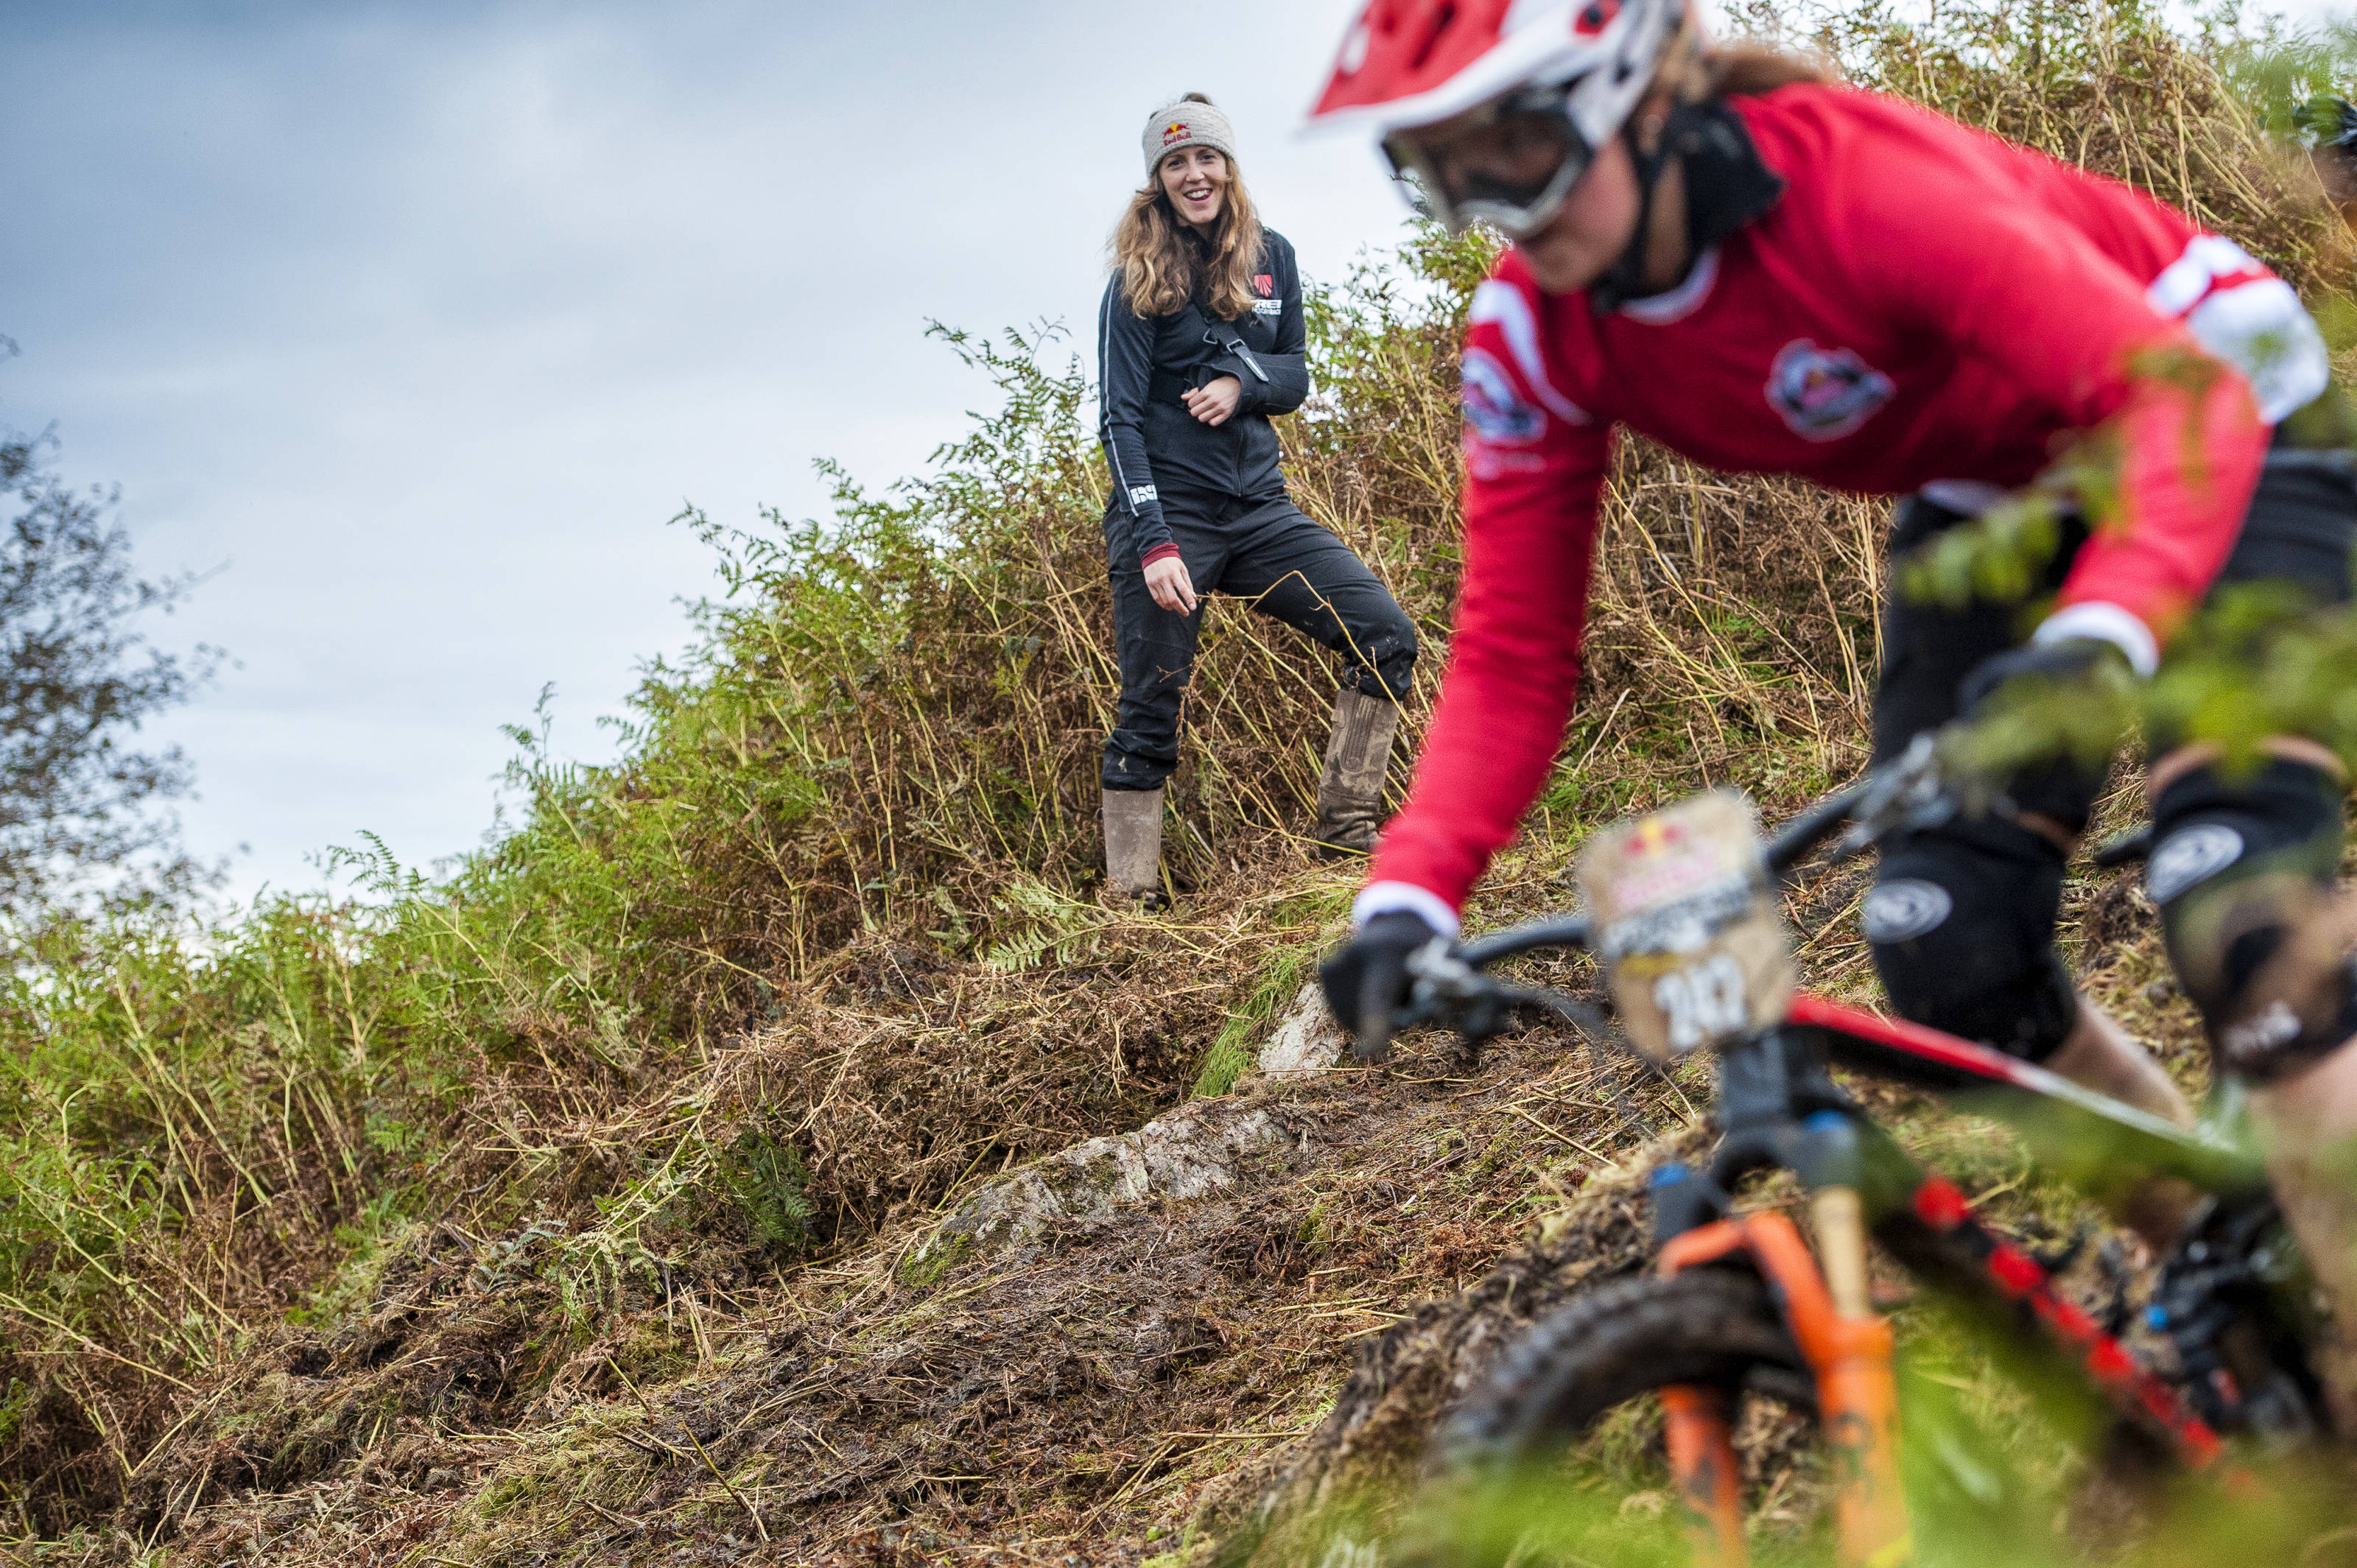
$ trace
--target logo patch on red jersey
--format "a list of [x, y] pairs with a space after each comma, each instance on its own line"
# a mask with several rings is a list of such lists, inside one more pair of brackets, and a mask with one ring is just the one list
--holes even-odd
[[1544, 431], [1544, 415], [1522, 399], [1506, 370], [1484, 350], [1473, 348], [1464, 353], [1461, 369], [1462, 401], [1465, 419], [1470, 434], [1490, 446], [1525, 446], [1536, 440]]
[[1767, 400], [1796, 434], [1815, 442], [1835, 439], [1854, 432], [1894, 394], [1890, 378], [1867, 365], [1852, 349], [1823, 349], [1805, 338], [1789, 342], [1775, 357], [1765, 390]]

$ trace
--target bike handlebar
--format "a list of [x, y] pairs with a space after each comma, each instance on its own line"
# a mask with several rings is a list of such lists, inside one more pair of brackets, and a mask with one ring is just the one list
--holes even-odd
[[[1959, 804], [1940, 770], [1934, 736], [1920, 736], [1907, 752], [1862, 776], [1804, 810], [1770, 835], [1762, 847], [1762, 862], [1769, 873], [1781, 880], [1826, 841], [1848, 824], [1852, 830], [1835, 857], [1843, 860], [1875, 843], [1900, 826], [1928, 825], [1953, 814]], [[1544, 950], [1582, 950], [1590, 944], [1594, 932], [1587, 916], [1553, 916], [1509, 928], [1456, 946], [1448, 956], [1477, 972], [1520, 953]], [[1997, 810], [2011, 810], [2000, 796], [1992, 802]]]
[[[1942, 1036], [1932, 1048], [1894, 1038], [1912, 1028], [1803, 997], [1794, 1015], [1867, 1052], [1866, 1069], [1897, 1076], [1943, 1065], [1978, 1087], [2007, 1086], [2080, 1114], [2071, 1125], [2085, 1132], [2091, 1113], [2115, 1136], [2133, 1138], [2153, 1168], [2179, 1173], [2212, 1193], [2260, 1179], [2247, 1157], [2227, 1144], [2158, 1123], [2028, 1065]], [[1481, 972], [1507, 958], [1538, 950], [1585, 950], [1596, 934], [1588, 916], [1570, 915], [1540, 918], [1455, 946], [1438, 936], [1406, 961], [1413, 983], [1407, 1004], [1394, 1014], [1384, 1039], [1412, 1026], [1437, 1023], [1477, 1041], [1499, 1034], [1514, 1010], [1532, 1006], [1552, 1013], [1596, 1042], [1609, 1040], [1612, 1029], [1599, 1011], [1550, 986], [1513, 984]], [[1762, 866], [1781, 882], [1846, 827], [1831, 861], [1844, 860], [1903, 828], [1936, 825], [1965, 809], [1960, 789], [1943, 774], [1934, 736], [1919, 736], [1908, 751], [1809, 807], [1768, 837], [1761, 849]], [[2114, 867], [2142, 857], [2151, 847], [2148, 829], [2115, 837], [2094, 852], [2097, 864]], [[2015, 809], [2001, 794], [1980, 803], [2009, 816]]]

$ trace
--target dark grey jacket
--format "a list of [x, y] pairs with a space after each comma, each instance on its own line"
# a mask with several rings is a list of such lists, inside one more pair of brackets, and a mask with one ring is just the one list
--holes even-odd
[[[1198, 298], [1168, 316], [1142, 317], [1128, 306], [1118, 272], [1108, 283], [1100, 315], [1100, 433], [1114, 482], [1111, 511], [1126, 518], [1140, 562], [1172, 542], [1160, 503], [1162, 489], [1254, 499], [1284, 493], [1277, 439], [1268, 416], [1294, 411], [1307, 395], [1306, 335], [1298, 270], [1290, 243], [1274, 231], [1267, 231], [1254, 282], [1261, 299], [1240, 321], [1221, 321]], [[1224, 375], [1234, 375], [1243, 388], [1237, 413], [1220, 427], [1206, 425], [1189, 413], [1179, 395]]]

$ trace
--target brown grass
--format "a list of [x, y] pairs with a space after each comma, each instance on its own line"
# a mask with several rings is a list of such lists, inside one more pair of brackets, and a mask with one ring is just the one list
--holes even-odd
[[[1138, 1122], [1183, 1097], [1221, 1034], [1282, 1002], [1340, 921], [1352, 871], [1314, 865], [1300, 846], [1332, 679], [1326, 655], [1226, 603], [1211, 616], [1173, 798], [1178, 910], [1146, 918], [1097, 898], [1094, 760], [1114, 695], [1095, 465], [1072, 379], [1017, 370], [1005, 359], [1011, 408], [917, 489], [851, 503], [844, 539], [784, 556], [737, 542], [748, 592], [722, 621], [716, 664], [655, 683], [648, 745], [565, 825], [617, 867], [639, 994], [603, 1014], [521, 984], [440, 1067], [462, 1091], [358, 1088], [274, 1144], [190, 1135], [207, 1195], [122, 1262], [160, 1309], [106, 1336], [11, 1316], [5, 1371], [25, 1393], [0, 1443], [17, 1530], [121, 1561], [175, 1539], [193, 1560], [515, 1562], [755, 1550], [778, 1560], [925, 1555], [920, 1534], [1003, 1544], [1064, 1532], [1071, 1555], [1134, 1561], [1207, 1498], [1232, 1523], [1282, 1466], [1191, 1432], [1311, 1416], [1345, 1377], [1334, 1334], [1275, 1327], [1277, 1308], [1312, 1298], [1303, 1223], [1342, 1227], [1327, 1245], [1394, 1307], [1480, 1281], [1519, 1231], [1540, 1166], [1528, 1157], [1493, 1165], [1458, 1215], [1406, 1217], [1422, 1139], [1528, 1133], [1499, 1099], [1591, 1069], [1534, 1036], [1464, 1105], [1351, 1079], [1301, 1102], [1357, 1128], [1243, 1215], [1141, 1214], [1108, 1241], [1069, 1237], [1029, 1275], [910, 1283], [895, 1271], [928, 1214], [1007, 1164]], [[1477, 923], [1562, 904], [1566, 857], [1588, 826], [1706, 783], [1739, 783], [1772, 811], [1792, 807], [1863, 760], [1884, 509], [1776, 481], [1723, 478], [1630, 441], [1605, 514], [1585, 702], [1529, 835], [1483, 888]], [[2346, 275], [2349, 248], [2304, 166], [2268, 149], [2212, 70], [2183, 48], [2089, 10], [2038, 39], [1987, 16], [1912, 32], [1858, 13], [1823, 34], [1855, 74], [2149, 187], [2319, 289]], [[1286, 429], [1297, 499], [1372, 560], [1437, 648], [1454, 592], [1457, 467], [1453, 347], [1479, 247], [1412, 240], [1407, 275], [1366, 274], [1319, 304], [1321, 404]], [[729, 1186], [731, 1152], [748, 1133], [795, 1153], [814, 1209], [806, 1248], [765, 1244]], [[2181, 1032], [2133, 898], [2105, 893], [2102, 918], [2136, 938], [2096, 978], [2122, 1007]], [[1165, 1372], [1119, 1371], [1076, 1302], [1100, 1276], [1160, 1316], [1134, 1340]], [[380, 1090], [428, 1134], [416, 1161], [334, 1157]], [[1865, 950], [1839, 927], [1808, 958], [1817, 983], [1864, 994]], [[1580, 1240], [1512, 1262], [1534, 1281], [1620, 1252]], [[1431, 1411], [1422, 1393], [1384, 1408], [1404, 1444]], [[1409, 1352], [1387, 1337], [1359, 1373], [1383, 1384]], [[1824, 889], [1806, 924], [1837, 919], [1855, 884]], [[1405, 733], [1416, 736], [1439, 661], [1425, 661]], [[369, 1219], [370, 1197], [400, 1185], [406, 1215]], [[1358, 1442], [1346, 1421], [1308, 1451]], [[1195, 1259], [1166, 1279], [1164, 1245]]]

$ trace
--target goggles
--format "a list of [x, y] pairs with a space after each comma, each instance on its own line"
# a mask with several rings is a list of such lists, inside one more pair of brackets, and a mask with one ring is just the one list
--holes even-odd
[[1527, 238], [1546, 225], [1594, 160], [1594, 149], [1569, 115], [1569, 85], [1522, 90], [1439, 124], [1394, 132], [1383, 144], [1396, 176], [1413, 185], [1429, 211], [1456, 233], [1484, 221], [1513, 239]]

